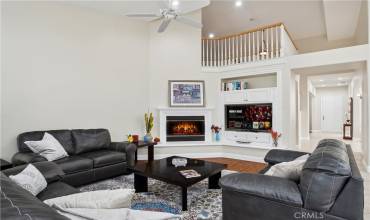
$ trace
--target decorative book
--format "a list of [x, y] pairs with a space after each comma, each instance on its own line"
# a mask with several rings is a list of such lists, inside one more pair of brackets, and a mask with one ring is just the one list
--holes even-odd
[[198, 173], [198, 172], [192, 169], [188, 170], [183, 170], [179, 171], [184, 177], [188, 179], [189, 178], [193, 178], [202, 176]]

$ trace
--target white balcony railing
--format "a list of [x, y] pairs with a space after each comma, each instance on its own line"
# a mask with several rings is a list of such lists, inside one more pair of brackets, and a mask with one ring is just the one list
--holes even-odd
[[202, 38], [202, 67], [214, 67], [225, 66], [258, 61], [282, 57], [286, 55], [296, 53], [296, 48], [287, 31], [286, 31], [283, 23], [277, 23], [247, 31], [242, 33], [213, 39], [207, 38]]

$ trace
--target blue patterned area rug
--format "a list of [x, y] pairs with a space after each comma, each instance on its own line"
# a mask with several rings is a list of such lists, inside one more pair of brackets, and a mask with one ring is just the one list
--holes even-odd
[[[136, 193], [132, 201], [132, 209], [167, 212], [175, 214], [182, 214], [185, 220], [196, 220], [201, 215], [205, 216], [209, 215], [207, 219], [218, 220], [222, 220], [222, 197], [220, 189], [208, 189], [208, 179], [200, 182], [188, 188], [188, 211], [181, 212], [181, 188], [176, 186], [152, 179], [149, 178], [148, 183], [148, 193]], [[80, 188], [81, 192], [100, 190], [126, 188], [134, 188], [134, 179], [132, 174], [130, 175], [125, 175], [84, 186]]]

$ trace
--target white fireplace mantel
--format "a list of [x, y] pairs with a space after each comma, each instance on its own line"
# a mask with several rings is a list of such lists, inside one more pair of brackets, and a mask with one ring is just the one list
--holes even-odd
[[[180, 146], [186, 144], [186, 145], [191, 144], [206, 144], [212, 142], [212, 135], [211, 131], [212, 121], [212, 112], [215, 108], [206, 107], [202, 107], [198, 108], [194, 107], [158, 107], [159, 114], [160, 136], [161, 141], [161, 145], [165, 145], [169, 144], [173, 146], [178, 145]], [[205, 122], [205, 141], [198, 141], [190, 142], [192, 141], [182, 142], [167, 142], [167, 138], [166, 117], [169, 116], [204, 116]]]

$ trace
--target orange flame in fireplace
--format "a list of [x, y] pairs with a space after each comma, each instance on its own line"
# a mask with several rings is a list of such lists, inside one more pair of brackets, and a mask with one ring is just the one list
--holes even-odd
[[178, 135], [191, 135], [200, 134], [200, 132], [196, 124], [191, 122], [181, 122], [172, 128], [173, 134]]

